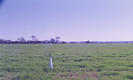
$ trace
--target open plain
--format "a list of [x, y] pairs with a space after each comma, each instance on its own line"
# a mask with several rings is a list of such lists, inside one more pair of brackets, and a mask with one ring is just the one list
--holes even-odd
[[[0, 47], [0, 80], [133, 80], [133, 44], [1, 44]], [[52, 54], [53, 60], [53, 64], [54, 68], [52, 69], [49, 68], [49, 54]]]

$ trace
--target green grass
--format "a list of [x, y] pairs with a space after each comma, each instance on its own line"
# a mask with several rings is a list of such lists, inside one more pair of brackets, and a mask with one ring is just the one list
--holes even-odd
[[[32, 45], [26, 44], [28, 45], [17, 45], [9, 44], [11, 45], [6, 45], [2, 44], [4, 45], [0, 45], [0, 80], [89, 80], [133, 80], [133, 44], [57, 44], [51, 45], [53, 44], [45, 45], [38, 45], [36, 44]], [[49, 56], [50, 52], [52, 54], [53, 58], [54, 69], [49, 69]]]

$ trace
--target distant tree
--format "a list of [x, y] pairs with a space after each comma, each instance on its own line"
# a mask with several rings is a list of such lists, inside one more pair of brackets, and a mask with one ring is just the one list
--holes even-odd
[[48, 44], [50, 42], [48, 40], [44, 40], [43, 42], [44, 44]]
[[17, 39], [17, 41], [22, 42], [26, 42], [26, 40], [22, 37], [21, 37]]
[[10, 43], [13, 41], [9, 40], [5, 40], [5, 43], [9, 44]]
[[38, 41], [38, 38], [35, 36], [31, 36], [32, 40], [34, 41]]
[[90, 43], [89, 39], [88, 41], [84, 42], [86, 43]]
[[61, 37], [56, 37], [56, 43], [58, 43], [60, 38]]
[[4, 43], [5, 40], [4, 39], [0, 39], [0, 43]]
[[50, 43], [56, 43], [56, 40], [53, 38], [51, 38], [50, 41]]

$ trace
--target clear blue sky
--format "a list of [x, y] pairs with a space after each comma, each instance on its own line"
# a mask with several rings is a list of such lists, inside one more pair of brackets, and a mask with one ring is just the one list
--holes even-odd
[[7, 39], [15, 40], [19, 37], [23, 37], [30, 40], [30, 36], [35, 35], [41, 40], [47, 40], [53, 37], [60, 36], [61, 40], [70, 41], [82, 41], [86, 40], [97, 41], [116, 41], [133, 40], [133, 0], [6, 0], [2, 6], [0, 8], [0, 38]]

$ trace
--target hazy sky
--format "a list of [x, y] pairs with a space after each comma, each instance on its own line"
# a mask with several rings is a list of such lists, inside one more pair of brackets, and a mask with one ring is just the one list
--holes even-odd
[[49, 39], [53, 37], [60, 36], [61, 40], [70, 41], [81, 41], [85, 40], [98, 41], [114, 41], [133, 40], [133, 0], [5, 0], [4, 5], [3, 3], [1, 7], [0, 5], [0, 38], [15, 40], [19, 37], [25, 37], [26, 39], [30, 39], [30, 36], [35, 35], [41, 40], [45, 40]]

